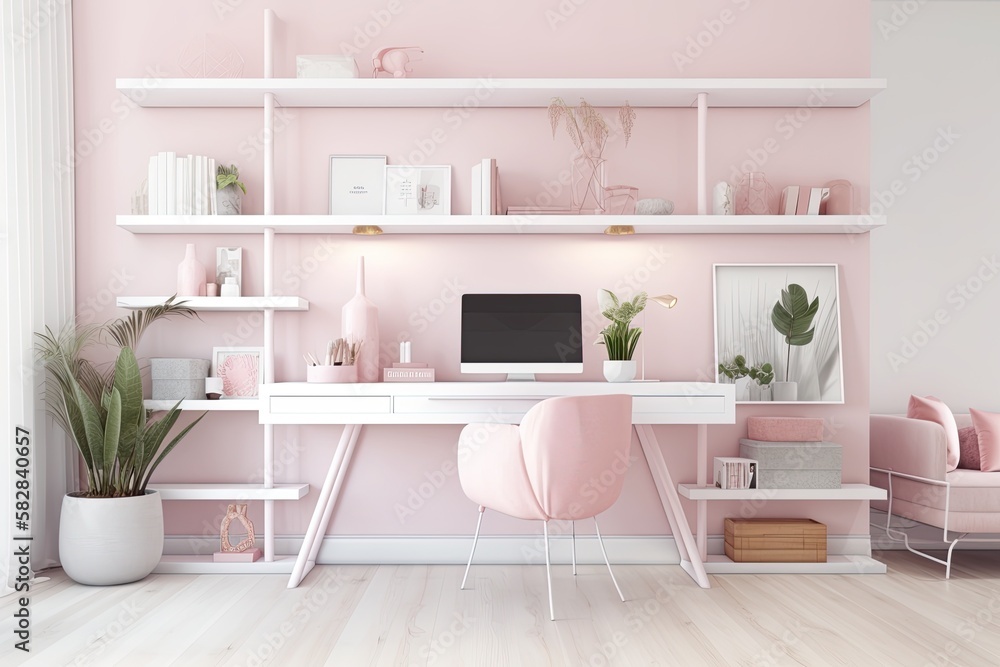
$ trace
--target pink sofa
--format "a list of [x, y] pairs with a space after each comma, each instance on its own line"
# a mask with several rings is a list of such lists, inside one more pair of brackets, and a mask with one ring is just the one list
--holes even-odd
[[[872, 507], [903, 517], [943, 529], [944, 542], [949, 544], [947, 560], [937, 559], [907, 546], [911, 551], [947, 566], [946, 576], [950, 576], [951, 552], [958, 541], [996, 541], [991, 539], [967, 538], [968, 533], [1000, 533], [1000, 473], [961, 469], [946, 472], [946, 441], [944, 428], [937, 423], [893, 415], [870, 415], [870, 484], [889, 490], [889, 500], [872, 502]], [[955, 418], [959, 428], [971, 426], [971, 416], [958, 414]], [[889, 537], [906, 542], [906, 536], [894, 529], [888, 529]]]

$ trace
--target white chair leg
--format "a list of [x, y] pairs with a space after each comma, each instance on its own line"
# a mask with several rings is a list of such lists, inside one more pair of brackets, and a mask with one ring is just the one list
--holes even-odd
[[602, 553], [614, 585], [622, 602], [626, 601], [624, 597], [612, 570], [600, 532], [596, 516], [594, 517], [596, 534], [599, 541]]
[[550, 612], [550, 620], [554, 621], [554, 609], [552, 593], [552, 588], [550, 564], [549, 543], [547, 525], [547, 521], [543, 521], [543, 528], [545, 543], [546, 571], [547, 579], [548, 593]]
[[574, 576], [578, 575], [577, 574], [576, 557], [575, 540], [575, 520], [571, 522], [572, 544], [572, 571]]
[[464, 590], [474, 554], [477, 545], [484, 513], [484, 506], [479, 506], [479, 514], [472, 548], [460, 588], [462, 590]]

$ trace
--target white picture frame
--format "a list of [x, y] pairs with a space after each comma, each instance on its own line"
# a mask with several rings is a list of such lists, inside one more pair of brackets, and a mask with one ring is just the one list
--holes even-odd
[[[715, 326], [715, 368], [717, 381], [737, 385], [736, 403], [763, 401], [794, 404], [844, 404], [843, 353], [840, 311], [839, 268], [837, 264], [714, 264], [713, 269], [713, 306]], [[819, 308], [812, 322], [813, 338], [807, 345], [788, 345], [771, 320], [774, 304], [781, 299], [782, 290], [789, 284], [799, 284], [804, 288], [809, 302], [819, 297]], [[772, 364], [775, 377], [769, 391], [763, 390], [751, 378], [731, 379], [719, 371], [720, 364], [731, 364], [737, 354], [743, 356], [747, 367], [759, 366], [766, 362]], [[786, 380], [796, 383], [795, 399], [774, 400], [789, 390], [786, 386], [779, 391], [775, 384]]]
[[212, 360], [212, 376], [223, 378], [223, 389], [222, 398], [229, 399], [238, 399], [257, 398], [259, 391], [259, 386], [263, 378], [263, 347], [213, 347]]
[[384, 205], [386, 155], [329, 155], [329, 214], [334, 215], [380, 215]]
[[242, 247], [217, 247], [216, 254], [216, 262], [215, 281], [219, 286], [220, 291], [227, 277], [235, 277], [237, 285], [240, 287], [240, 292], [242, 295]]
[[390, 215], [451, 215], [451, 165], [421, 166], [399, 165], [387, 165], [385, 169], [385, 194], [383, 214]]

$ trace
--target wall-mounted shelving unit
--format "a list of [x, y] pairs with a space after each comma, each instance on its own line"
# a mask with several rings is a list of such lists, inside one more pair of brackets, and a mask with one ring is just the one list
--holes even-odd
[[483, 216], [479, 215], [421, 216], [250, 215], [238, 216], [123, 216], [117, 218], [118, 227], [136, 234], [260, 234], [268, 227], [278, 234], [352, 234], [354, 227], [360, 225], [378, 225], [385, 234], [403, 235], [430, 234], [602, 234], [608, 226], [633, 226], [636, 235], [651, 234], [864, 234], [885, 225], [885, 216], [788, 216], [776, 215], [754, 216], [645, 215], [597, 215]]
[[[767, 108], [771, 107], [854, 108], [863, 105], [887, 86], [883, 79], [853, 78], [770, 78], [668, 79], [656, 78], [418, 79], [282, 79], [273, 77], [273, 11], [264, 11], [264, 79], [117, 79], [116, 90], [142, 108], [251, 108], [263, 110], [264, 215], [228, 216], [118, 216], [117, 227], [134, 234], [263, 234], [263, 295], [258, 297], [188, 299], [190, 306], [201, 311], [262, 311], [264, 315], [263, 383], [273, 383], [274, 340], [273, 325], [276, 311], [308, 311], [309, 303], [300, 297], [273, 296], [275, 234], [351, 234], [355, 225], [377, 225], [387, 234], [601, 234], [610, 225], [631, 225], [638, 234], [865, 234], [886, 224], [884, 216], [707, 216], [707, 129], [709, 108]], [[633, 107], [697, 109], [697, 215], [657, 216], [347, 216], [275, 214], [274, 141], [275, 107], [349, 108], [448, 108], [471, 95], [475, 95], [482, 108], [546, 108], [553, 96], [571, 100], [583, 97], [596, 106], [618, 106], [626, 98]], [[210, 555], [165, 555], [156, 571], [178, 573], [291, 572], [295, 557], [275, 555], [273, 501], [302, 499], [309, 485], [274, 483], [273, 424], [265, 424], [263, 442], [264, 475], [261, 485], [212, 485], [158, 484], [167, 500], [258, 498], [264, 501], [263, 559], [255, 563], [213, 563]], [[709, 571], [860, 571], [871, 564], [858, 564], [855, 557], [832, 557], [829, 567], [817, 570], [814, 564], [768, 564], [756, 570], [708, 561]], [[259, 409], [257, 401], [184, 401], [182, 410], [251, 411]], [[120, 297], [118, 303], [122, 308], [138, 308], [161, 303], [166, 297]], [[710, 495], [690, 485], [681, 485], [681, 492], [696, 500], [701, 514]], [[170, 402], [146, 401], [148, 409], [167, 409]], [[703, 465], [699, 464], [699, 484], [705, 485]], [[868, 492], [856, 489], [847, 492], [862, 495]]]
[[[241, 312], [270, 310], [277, 311], [307, 311], [309, 307], [309, 302], [301, 297], [285, 296], [254, 297], [250, 296], [240, 297], [178, 297], [177, 301], [183, 301], [185, 305], [195, 310], [206, 312], [219, 311]], [[164, 303], [170, 297], [166, 296], [128, 296], [117, 298], [117, 306], [121, 308], [130, 309], [146, 308]]]
[[[259, 399], [221, 399], [219, 400], [183, 400], [180, 405], [180, 410], [202, 411], [259, 412]], [[144, 403], [144, 409], [158, 411], [169, 411], [177, 401], [147, 399]]]

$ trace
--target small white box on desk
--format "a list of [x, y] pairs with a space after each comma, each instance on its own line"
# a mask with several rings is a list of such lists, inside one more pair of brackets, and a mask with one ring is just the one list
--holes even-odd
[[758, 464], [756, 460], [736, 457], [715, 457], [714, 462], [713, 479], [715, 487], [722, 489], [752, 489], [757, 488], [757, 476]]

